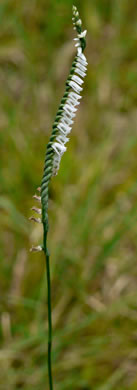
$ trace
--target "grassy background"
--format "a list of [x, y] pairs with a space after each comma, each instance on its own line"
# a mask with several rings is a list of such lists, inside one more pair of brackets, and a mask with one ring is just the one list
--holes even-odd
[[[88, 31], [88, 39], [86, 53], [89, 64], [81, 105], [73, 129], [67, 152], [63, 157], [58, 176], [51, 182], [49, 207], [50, 223], [49, 246], [51, 254], [53, 322], [54, 331], [53, 346], [53, 370], [55, 390], [137, 390], [137, 384], [137, 190], [137, 9], [135, 0], [83, 0], [74, 2], [79, 8], [84, 26]], [[40, 243], [42, 236], [41, 227], [29, 223], [30, 209], [34, 204], [32, 197], [41, 181], [45, 149], [59, 102], [64, 91], [64, 84], [75, 52], [73, 39], [75, 35], [72, 29], [71, 16], [72, 0], [0, 0], [0, 7], [0, 162], [1, 166], [0, 173], [1, 190], [0, 199], [1, 220], [0, 229], [0, 329], [1, 350], [0, 355], [0, 390], [48, 390], [47, 365], [47, 295], [45, 275], [45, 265], [43, 256], [29, 253], [29, 248]]]

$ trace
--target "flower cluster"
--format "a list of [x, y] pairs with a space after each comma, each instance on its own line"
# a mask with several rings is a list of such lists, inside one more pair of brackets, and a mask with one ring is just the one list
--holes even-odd
[[[52, 128], [52, 133], [48, 142], [47, 147], [45, 159], [43, 176], [42, 180], [41, 185], [38, 189], [40, 196], [34, 195], [35, 200], [41, 203], [42, 210], [36, 207], [32, 207], [32, 210], [41, 216], [39, 218], [31, 217], [30, 216], [30, 220], [41, 223], [46, 224], [48, 230], [48, 217], [47, 213], [48, 207], [48, 192], [49, 184], [51, 177], [56, 175], [59, 169], [60, 161], [63, 154], [66, 150], [66, 144], [69, 140], [68, 136], [71, 131], [73, 122], [76, 115], [77, 107], [80, 103], [81, 95], [83, 80], [86, 74], [87, 66], [87, 61], [85, 56], [83, 52], [86, 46], [86, 30], [82, 31], [82, 22], [80, 18], [76, 7], [73, 5], [73, 22], [74, 28], [77, 32], [77, 38], [74, 38], [75, 42], [75, 45], [77, 49], [77, 53], [74, 59], [68, 78], [66, 82], [66, 87], [65, 92], [61, 100]], [[42, 250], [42, 246], [32, 247], [32, 251], [37, 251]]]
[[70, 75], [66, 83], [70, 91], [68, 92], [67, 97], [65, 103], [63, 107], [62, 114], [59, 121], [57, 125], [57, 129], [58, 131], [57, 136], [55, 140], [52, 144], [52, 147], [54, 151], [53, 161], [53, 165], [52, 174], [53, 176], [57, 174], [59, 167], [61, 158], [63, 154], [66, 150], [65, 144], [69, 141], [68, 135], [71, 131], [74, 118], [76, 114], [77, 107], [81, 98], [80, 94], [83, 88], [81, 87], [83, 83], [83, 78], [85, 77], [87, 68], [87, 61], [85, 56], [82, 51], [83, 47], [83, 39], [85, 42], [86, 30], [82, 32], [81, 29], [82, 22], [79, 18], [79, 14], [76, 8], [73, 5], [73, 18], [72, 18], [75, 30], [78, 30], [78, 37], [73, 39], [77, 42], [75, 45], [77, 48], [77, 55], [74, 60]]

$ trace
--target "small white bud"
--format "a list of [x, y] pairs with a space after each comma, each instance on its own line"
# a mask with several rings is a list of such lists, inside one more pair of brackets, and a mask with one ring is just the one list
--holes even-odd
[[39, 246], [34, 247], [33, 245], [31, 249], [30, 247], [30, 252], [37, 252], [42, 251], [42, 247], [40, 246]]
[[79, 34], [78, 33], [78, 38], [85, 38], [86, 34], [87, 34], [87, 30], [84, 30], [84, 31]]
[[35, 199], [39, 202], [41, 203], [41, 197], [36, 195], [36, 194], [32, 197]]
[[36, 212], [37, 213], [41, 215], [42, 214], [42, 210], [41, 209], [34, 206], [34, 207], [31, 208], [31, 210]]
[[36, 218], [32, 216], [32, 217], [29, 218], [29, 220], [37, 223], [41, 223], [41, 219], [40, 218]]
[[72, 11], [73, 13], [77, 11], [77, 10], [76, 6], [73, 5], [72, 7]]
[[79, 48], [80, 46], [80, 42], [79, 42], [75, 44], [75, 47]]
[[83, 25], [82, 24], [82, 22], [80, 18], [77, 22], [76, 20], [76, 25], [79, 26]]

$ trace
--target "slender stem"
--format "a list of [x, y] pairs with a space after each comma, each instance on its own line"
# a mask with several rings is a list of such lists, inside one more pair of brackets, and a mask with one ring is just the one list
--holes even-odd
[[51, 305], [51, 290], [50, 271], [50, 265], [49, 256], [49, 252], [47, 248], [47, 235], [48, 229], [45, 223], [43, 224], [44, 230], [43, 244], [44, 248], [43, 249], [45, 254], [46, 260], [46, 267], [47, 283], [48, 301], [48, 367], [49, 385], [49, 389], [52, 390], [53, 390], [52, 370], [51, 356], [52, 346], [52, 324]]

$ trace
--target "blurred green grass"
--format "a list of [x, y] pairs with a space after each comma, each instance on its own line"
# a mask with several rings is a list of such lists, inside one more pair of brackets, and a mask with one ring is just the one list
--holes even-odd
[[[82, 102], [73, 129], [67, 152], [63, 157], [58, 176], [52, 181], [50, 189], [50, 224], [49, 245], [51, 256], [53, 322], [54, 333], [53, 344], [53, 370], [55, 390], [75, 389], [80, 390], [137, 390], [137, 289], [136, 285], [137, 269], [137, 225], [136, 221], [137, 201], [137, 89], [137, 10], [135, 1], [87, 0], [75, 2], [80, 11], [84, 26], [88, 31], [88, 39], [86, 53], [89, 64]], [[74, 36], [71, 20], [72, 1], [42, 0], [23, 1], [11, 0], [1, 0], [0, 5], [0, 137], [1, 152], [0, 169], [1, 190], [0, 197], [1, 220], [0, 233], [0, 285], [1, 295], [0, 338], [1, 342], [0, 361], [0, 384], [2, 390], [43, 390], [48, 389], [47, 366], [47, 308], [45, 270], [44, 258], [40, 255], [29, 254], [30, 245], [41, 243], [41, 228], [27, 222], [33, 202], [32, 197], [40, 183], [42, 175], [45, 150], [54, 117], [64, 89], [64, 85], [75, 50], [72, 40]]]

